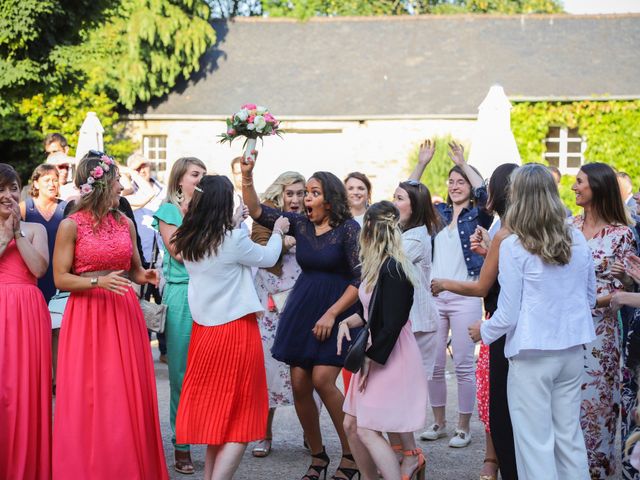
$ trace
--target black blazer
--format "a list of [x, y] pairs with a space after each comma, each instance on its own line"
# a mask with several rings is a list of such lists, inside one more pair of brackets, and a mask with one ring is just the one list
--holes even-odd
[[370, 314], [368, 321], [372, 339], [372, 345], [367, 349], [366, 354], [369, 358], [381, 364], [385, 364], [397, 341], [401, 330], [408, 320], [413, 301], [414, 288], [399, 263], [394, 258], [389, 258], [383, 262], [380, 270], [375, 297], [370, 300], [374, 303], [369, 310]]

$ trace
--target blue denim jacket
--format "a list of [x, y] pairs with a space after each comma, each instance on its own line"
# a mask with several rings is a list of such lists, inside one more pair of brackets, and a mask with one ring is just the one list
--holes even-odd
[[[483, 186], [473, 190], [472, 194], [475, 200], [475, 207], [471, 208], [465, 208], [459, 213], [457, 226], [468, 274], [471, 276], [478, 276], [485, 258], [472, 252], [470, 248], [470, 236], [474, 233], [477, 226], [479, 225], [488, 230], [493, 220], [493, 215], [489, 214], [485, 209], [488, 197], [487, 188]], [[453, 207], [445, 203], [441, 203], [435, 206], [442, 219], [444, 224], [448, 226], [451, 222], [453, 217]]]

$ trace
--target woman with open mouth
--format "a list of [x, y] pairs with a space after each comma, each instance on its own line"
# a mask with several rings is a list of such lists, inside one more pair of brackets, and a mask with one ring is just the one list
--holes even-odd
[[318, 392], [331, 417], [342, 446], [343, 455], [333, 479], [351, 479], [358, 473], [343, 427], [344, 414], [342, 408], [344, 397], [335, 384], [344, 362], [345, 348], [342, 355], [338, 355], [335, 348], [339, 322], [357, 311], [358, 286], [360, 282], [358, 237], [360, 228], [349, 210], [345, 187], [336, 176], [328, 172], [316, 172], [307, 180], [304, 204], [306, 214], [280, 211], [260, 203], [253, 184], [254, 159], [250, 157], [241, 165], [243, 198], [253, 219], [269, 229], [282, 214], [290, 220], [290, 233], [296, 240], [296, 258], [302, 270], [281, 314], [272, 351], [273, 357], [288, 364], [290, 368], [295, 407], [312, 455], [312, 462], [302, 480], [314, 480], [326, 474], [330, 461], [323, 446], [318, 411], [313, 398], [314, 389]]

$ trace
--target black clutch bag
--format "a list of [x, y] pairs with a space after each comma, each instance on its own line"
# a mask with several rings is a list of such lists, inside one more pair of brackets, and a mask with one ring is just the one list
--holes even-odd
[[[370, 332], [369, 331], [369, 322], [362, 329], [352, 343], [347, 352], [344, 363], [344, 368], [353, 373], [357, 373], [361, 368], [364, 362], [366, 349], [367, 349]], [[379, 281], [376, 285], [372, 294], [368, 308], [368, 319], [371, 319], [371, 316], [376, 298], [378, 289]]]
[[369, 338], [369, 328], [367, 323], [362, 329], [349, 348], [344, 363], [344, 368], [354, 373], [357, 373], [363, 365], [365, 357], [365, 353]]

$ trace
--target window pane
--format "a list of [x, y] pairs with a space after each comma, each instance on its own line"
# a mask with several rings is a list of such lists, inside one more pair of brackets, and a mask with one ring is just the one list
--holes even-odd
[[559, 151], [559, 146], [560, 146], [559, 142], [553, 142], [547, 141], [546, 144], [546, 151], [550, 153], [558, 153]]
[[570, 168], [580, 168], [582, 165], [582, 157], [580, 156], [568, 156], [567, 159], [567, 167]]
[[569, 128], [568, 131], [568, 137], [571, 138], [580, 138], [581, 136], [579, 132], [578, 128]]
[[547, 156], [546, 159], [548, 163], [550, 166], [559, 167], [559, 157], [555, 156]]
[[559, 138], [560, 136], [560, 131], [561, 127], [557, 126], [550, 126], [549, 129], [547, 136], [549, 138]]
[[568, 142], [567, 147], [568, 154], [569, 153], [575, 153], [580, 154], [581, 152], [581, 142]]
[[159, 136], [158, 139], [158, 146], [161, 148], [166, 148], [166, 136]]
[[166, 160], [166, 150], [159, 150], [157, 153], [157, 158], [162, 160]]

